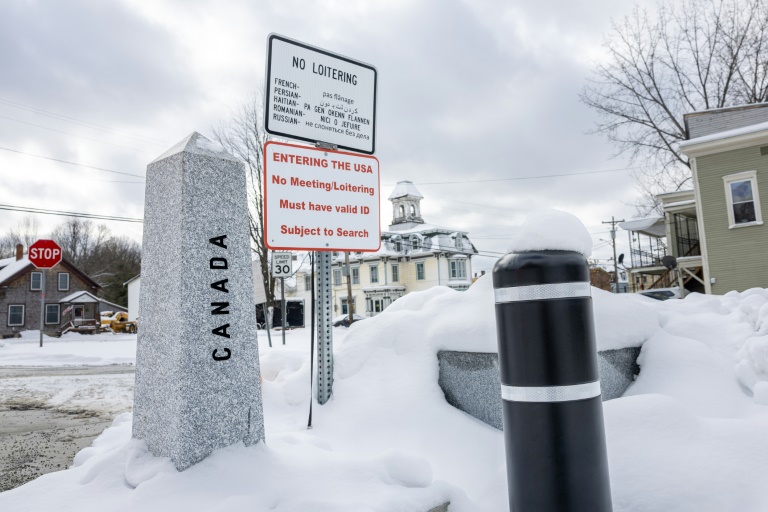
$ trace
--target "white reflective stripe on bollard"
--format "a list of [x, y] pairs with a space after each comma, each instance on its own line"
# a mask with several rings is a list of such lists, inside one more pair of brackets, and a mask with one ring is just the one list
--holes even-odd
[[547, 284], [500, 288], [494, 290], [496, 303], [543, 300], [551, 299], [591, 297], [591, 286], [589, 282], [572, 282], [566, 283]]
[[601, 394], [600, 381], [597, 381], [583, 384], [562, 386], [532, 387], [522, 387], [501, 385], [501, 395], [503, 400], [518, 402], [558, 402], [582, 400], [596, 397]]

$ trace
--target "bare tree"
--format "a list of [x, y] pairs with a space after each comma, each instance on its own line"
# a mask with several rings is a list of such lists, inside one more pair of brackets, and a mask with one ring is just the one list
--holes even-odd
[[62, 247], [64, 257], [93, 278], [98, 281], [99, 276], [95, 267], [99, 258], [99, 253], [111, 236], [108, 228], [103, 224], [95, 226], [92, 221], [71, 217], [55, 228], [51, 234], [52, 239]]
[[26, 216], [19, 220], [16, 225], [10, 228], [7, 233], [0, 238], [0, 258], [11, 257], [15, 254], [15, 249], [17, 244], [22, 244], [26, 250], [33, 243], [39, 238], [39, 223], [36, 217], [30, 216]]
[[274, 295], [275, 281], [272, 277], [269, 264], [270, 254], [263, 237], [264, 211], [263, 197], [264, 161], [264, 144], [270, 139], [263, 128], [263, 106], [261, 94], [257, 93], [234, 111], [229, 119], [213, 129], [214, 138], [231, 154], [244, 162], [246, 167], [249, 209], [249, 224], [252, 247], [260, 263], [262, 278], [265, 284], [268, 305], [274, 305]]
[[679, 190], [691, 185], [687, 159], [678, 150], [677, 143], [686, 139], [683, 113], [768, 101], [768, 3], [764, 0], [663, 0], [654, 16], [636, 7], [631, 14], [612, 26], [611, 33], [603, 40], [608, 59], [596, 63], [591, 78], [579, 98], [600, 115], [594, 132], [606, 135], [616, 146], [619, 154], [628, 154], [633, 164], [643, 163], [633, 176], [644, 198], [636, 205], [640, 215], [659, 209], [654, 196], [663, 191]]

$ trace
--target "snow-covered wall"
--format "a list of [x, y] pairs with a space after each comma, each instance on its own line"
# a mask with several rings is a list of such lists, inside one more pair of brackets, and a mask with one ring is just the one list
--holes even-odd
[[[449, 404], [502, 431], [503, 427], [499, 373], [498, 354], [493, 353], [442, 351], [438, 353], [440, 369], [438, 382]], [[620, 397], [627, 389], [640, 371], [636, 361], [640, 353], [640, 347], [629, 347], [621, 349], [598, 352], [598, 361], [603, 401]]]

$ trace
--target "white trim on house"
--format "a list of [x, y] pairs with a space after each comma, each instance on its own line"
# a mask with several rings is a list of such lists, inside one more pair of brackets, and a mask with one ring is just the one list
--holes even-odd
[[[61, 313], [60, 304], [56, 303], [46, 303], [45, 306], [45, 316], [44, 314], [45, 325], [59, 325], [60, 323]], [[48, 307], [55, 307], [57, 311], [56, 316], [56, 322], [48, 322]]]
[[696, 204], [697, 223], [698, 227], [699, 235], [700, 250], [702, 257], [702, 267], [704, 279], [705, 293], [712, 294], [711, 277], [708, 261], [708, 253], [705, 229], [705, 222], [703, 212], [703, 207], [697, 169], [697, 159], [693, 157], [690, 161], [693, 178], [694, 189]]
[[[729, 229], [741, 228], [759, 225], [763, 224], [761, 212], [760, 200], [757, 182], [757, 172], [754, 170], [723, 176], [728, 212]], [[742, 223], [736, 223], [733, 208], [734, 207], [732, 190], [730, 185], [735, 182], [745, 182], [749, 181], [751, 185], [752, 200], [755, 213], [755, 220], [750, 222]]]
[[[43, 272], [39, 271], [32, 271], [34, 272], [30, 272], [30, 291], [41, 291], [42, 287]], [[32, 277], [36, 274], [39, 275], [39, 283], [37, 287], [34, 286], [34, 277]]]
[[[70, 277], [69, 272], [59, 272], [57, 275], [57, 287], [58, 291], [69, 291], [70, 289]], [[62, 287], [62, 284], [61, 279], [63, 275], [66, 275], [66, 287]]]
[[[25, 325], [25, 304], [8, 304], [7, 327], [20, 327]], [[11, 323], [11, 307], [21, 307], [21, 323]]]

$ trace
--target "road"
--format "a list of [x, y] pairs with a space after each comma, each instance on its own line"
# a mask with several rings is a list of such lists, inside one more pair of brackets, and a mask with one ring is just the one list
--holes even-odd
[[43, 474], [68, 468], [78, 451], [87, 446], [111, 423], [116, 415], [131, 410], [135, 368], [131, 365], [111, 365], [106, 366], [38, 367], [0, 367], [0, 492], [14, 488]]

